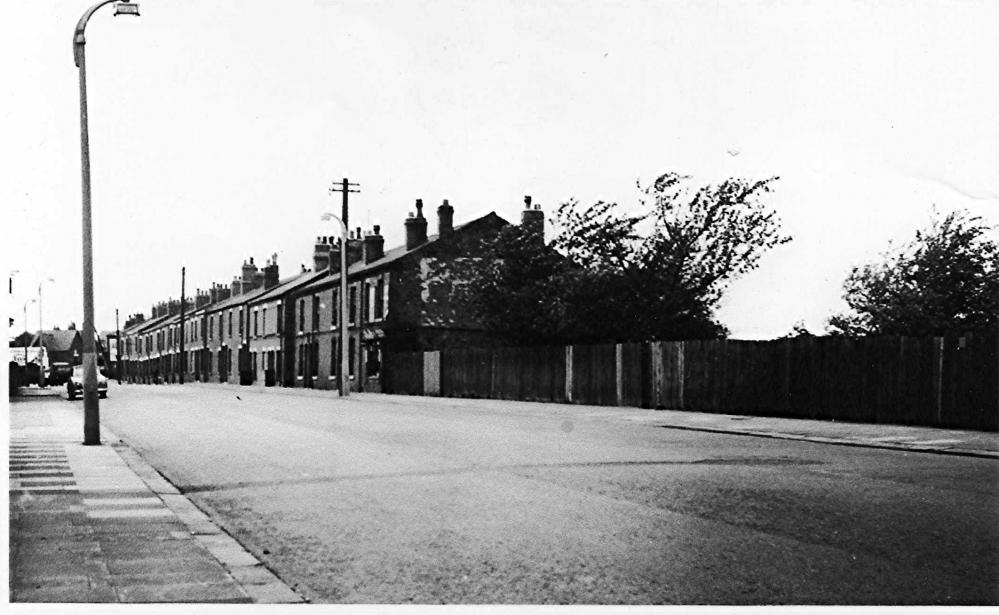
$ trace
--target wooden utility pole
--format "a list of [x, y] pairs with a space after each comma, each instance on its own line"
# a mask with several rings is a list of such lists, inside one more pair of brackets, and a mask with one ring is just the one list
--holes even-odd
[[185, 287], [186, 267], [182, 267], [180, 318], [180, 340], [179, 344], [180, 362], [180, 368], [179, 383], [184, 385], [184, 380], [186, 369], [186, 356], [184, 344], [185, 338], [185, 312], [186, 304]]
[[354, 359], [349, 354], [347, 330], [348, 322], [348, 277], [347, 273], [348, 263], [347, 257], [348, 245], [348, 193], [359, 193], [359, 184], [350, 182], [347, 178], [343, 178], [340, 184], [333, 184], [330, 189], [330, 193], [342, 192], [341, 237], [340, 306], [340, 318], [339, 335], [341, 363], [340, 370], [339, 386], [340, 396], [349, 396], [349, 361]]
[[115, 311], [116, 323], [116, 373], [118, 384], [121, 385], [121, 373], [122, 369], [121, 360], [121, 344], [122, 342], [120, 333], [119, 316], [118, 307]]

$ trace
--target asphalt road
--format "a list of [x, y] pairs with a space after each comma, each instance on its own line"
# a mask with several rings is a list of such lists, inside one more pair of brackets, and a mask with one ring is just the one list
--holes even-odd
[[313, 602], [376, 603], [999, 604], [999, 461], [674, 430], [656, 426], [654, 411], [545, 404], [384, 396], [340, 398], [315, 391], [257, 390], [236, 387], [112, 385], [111, 398], [101, 404], [102, 421], [281, 577]]

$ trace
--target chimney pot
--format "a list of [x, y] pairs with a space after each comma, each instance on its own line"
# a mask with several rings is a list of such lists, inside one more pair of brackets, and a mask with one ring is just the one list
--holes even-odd
[[406, 249], [411, 250], [427, 241], [427, 222], [423, 215], [422, 209], [423, 203], [422, 199], [416, 199], [416, 213], [415, 218], [412, 214], [405, 220], [406, 238]]
[[438, 233], [441, 238], [453, 232], [453, 216], [454, 208], [450, 206], [448, 200], [444, 199], [442, 203], [437, 209], [438, 217]]

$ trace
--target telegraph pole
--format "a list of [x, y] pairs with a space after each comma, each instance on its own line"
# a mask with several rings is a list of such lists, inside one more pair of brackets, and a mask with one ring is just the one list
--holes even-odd
[[179, 344], [180, 360], [180, 370], [179, 383], [184, 385], [184, 380], [186, 369], [186, 357], [184, 344], [185, 338], [185, 311], [186, 305], [185, 288], [186, 266], [182, 267], [180, 318], [180, 340]]
[[120, 334], [119, 317], [119, 312], [117, 307], [115, 311], [116, 325], [116, 373], [118, 384], [121, 385], [121, 373], [122, 369], [121, 360], [121, 348], [122, 342]]
[[353, 193], [359, 193], [359, 184], [350, 182], [346, 177], [338, 184], [333, 184], [330, 189], [330, 193], [342, 192], [342, 208], [341, 221], [342, 225], [341, 250], [340, 318], [339, 337], [341, 352], [340, 380], [339, 385], [341, 396], [349, 396], [349, 361], [353, 359], [349, 355], [349, 349], [347, 336], [348, 312], [347, 296], [348, 292], [347, 260], [348, 240], [348, 194]]

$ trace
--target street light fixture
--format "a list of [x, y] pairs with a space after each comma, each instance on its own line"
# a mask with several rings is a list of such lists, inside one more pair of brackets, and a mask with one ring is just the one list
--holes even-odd
[[[54, 278], [50, 277], [41, 281], [38, 286], [39, 325], [38, 336], [39, 353], [39, 357], [41, 357], [42, 349], [42, 335], [43, 329], [42, 318], [43, 314], [42, 307], [42, 287], [45, 282], [55, 282]], [[44, 384], [42, 377], [39, 380], [39, 386], [43, 388]]]
[[82, 342], [83, 363], [84, 445], [100, 445], [99, 406], [97, 384], [97, 364], [95, 350], [95, 333], [93, 313], [94, 300], [93, 295], [92, 235], [91, 224], [91, 188], [86, 83], [85, 52], [85, 29], [90, 18], [100, 7], [116, 2], [115, 15], [138, 15], [138, 4], [113, 0], [102, 0], [83, 13], [75, 29], [73, 43], [75, 64], [79, 69], [81, 140], [83, 264], [83, 319]]
[[341, 363], [339, 383], [339, 393], [341, 397], [349, 396], [349, 357], [346, 331], [348, 319], [347, 294], [347, 253], [348, 231], [346, 226], [341, 218], [330, 212], [325, 212], [321, 217], [322, 221], [336, 220], [339, 224], [341, 229], [340, 270], [340, 317], [339, 330]]

